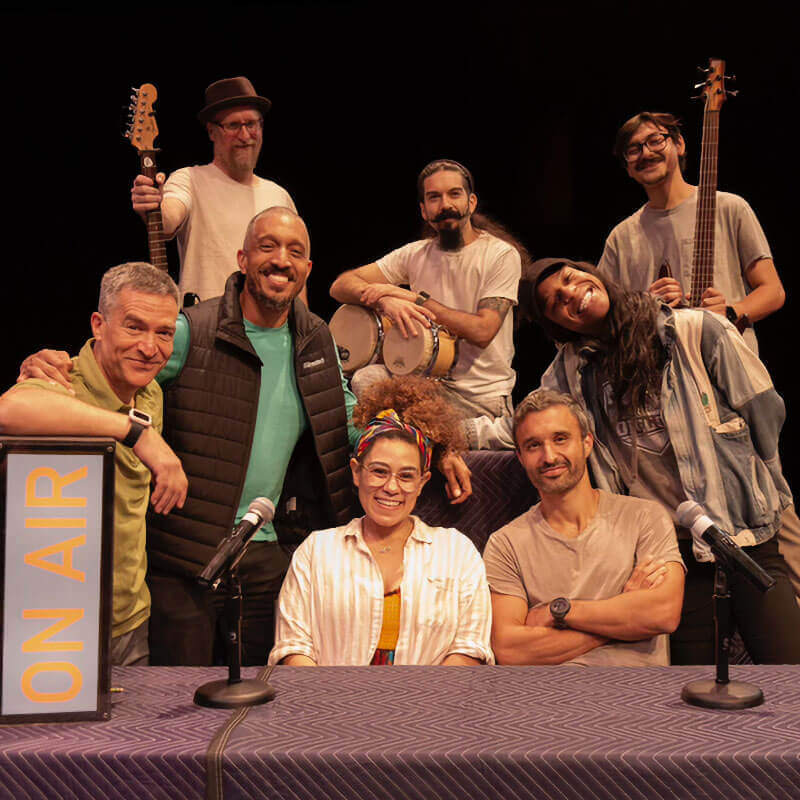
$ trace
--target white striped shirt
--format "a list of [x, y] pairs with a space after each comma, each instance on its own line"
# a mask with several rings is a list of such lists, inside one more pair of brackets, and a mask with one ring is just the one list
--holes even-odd
[[[360, 517], [342, 527], [313, 532], [296, 550], [278, 599], [275, 645], [269, 656], [269, 664], [276, 664], [290, 654], [303, 654], [319, 665], [369, 665], [377, 646], [382, 625], [385, 585], [379, 568], [363, 538]], [[491, 616], [490, 594], [481, 557], [470, 540], [455, 529], [432, 528], [413, 516], [414, 527], [404, 547], [400, 626], [394, 664], [439, 665], [449, 654], [458, 653], [489, 663], [495, 663], [490, 646]]]

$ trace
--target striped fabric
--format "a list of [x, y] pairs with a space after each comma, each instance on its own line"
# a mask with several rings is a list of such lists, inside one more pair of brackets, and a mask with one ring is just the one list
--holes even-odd
[[[361, 519], [352, 520], [347, 526], [312, 533], [295, 552], [280, 594], [276, 618], [276, 643], [268, 659], [274, 665], [290, 654], [304, 654], [320, 665], [369, 665], [378, 646], [384, 618], [384, 586], [381, 572], [362, 536]], [[451, 653], [463, 654], [490, 663], [495, 663], [490, 647], [491, 612], [490, 597], [483, 563], [474, 545], [456, 529], [432, 528], [413, 516], [414, 527], [404, 549], [404, 572], [400, 590], [400, 612], [395, 664], [439, 664]]]

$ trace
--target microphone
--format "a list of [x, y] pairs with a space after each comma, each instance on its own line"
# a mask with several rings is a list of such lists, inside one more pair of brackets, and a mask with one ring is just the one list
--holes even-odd
[[765, 592], [777, 582], [762, 568], [726, 533], [715, 526], [713, 522], [704, 512], [701, 506], [693, 501], [687, 500], [679, 505], [676, 512], [680, 525], [691, 530], [693, 538], [705, 542], [723, 567], [730, 572], [738, 572], [750, 581], [756, 589]]
[[233, 529], [230, 535], [221, 541], [213, 557], [206, 567], [197, 576], [196, 581], [205, 588], [217, 589], [225, 572], [235, 568], [243, 556], [250, 540], [265, 522], [269, 522], [273, 519], [275, 512], [274, 504], [267, 497], [259, 497], [252, 501], [247, 512]]

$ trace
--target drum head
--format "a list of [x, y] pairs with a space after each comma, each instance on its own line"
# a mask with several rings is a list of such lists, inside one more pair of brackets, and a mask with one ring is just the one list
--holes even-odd
[[339, 350], [343, 371], [352, 372], [371, 363], [376, 358], [379, 345], [379, 328], [376, 316], [372, 310], [357, 305], [343, 305], [334, 314], [329, 324], [330, 329]]
[[388, 370], [395, 375], [424, 374], [428, 367], [433, 351], [433, 340], [430, 330], [422, 326], [418, 323], [414, 323], [418, 332], [418, 336], [409, 336], [406, 340], [395, 325], [385, 333], [383, 349], [383, 360]]

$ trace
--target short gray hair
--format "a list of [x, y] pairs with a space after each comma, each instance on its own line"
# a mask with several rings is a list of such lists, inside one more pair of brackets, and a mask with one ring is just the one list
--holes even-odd
[[170, 276], [164, 271], [144, 262], [128, 262], [111, 268], [105, 272], [101, 282], [100, 294], [98, 308], [100, 312], [104, 317], [108, 318], [116, 304], [120, 292], [127, 288], [146, 293], [172, 297], [175, 301], [177, 306], [180, 307], [179, 293], [178, 288]]
[[308, 246], [308, 251], [305, 258], [310, 258], [310, 235], [306, 223], [298, 213], [289, 207], [283, 206], [272, 206], [257, 213], [249, 222], [245, 232], [242, 250], [247, 250], [257, 221], [263, 216], [271, 214], [285, 213], [301, 222], [305, 230]]
[[513, 421], [513, 435], [515, 444], [518, 448], [517, 431], [523, 420], [531, 413], [540, 412], [554, 406], [561, 405], [567, 407], [576, 419], [583, 437], [590, 433], [589, 419], [583, 408], [569, 395], [545, 388], [541, 388], [529, 393], [515, 409]]

